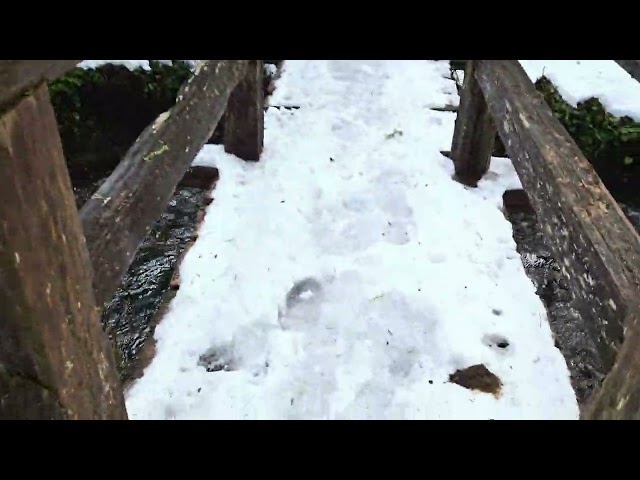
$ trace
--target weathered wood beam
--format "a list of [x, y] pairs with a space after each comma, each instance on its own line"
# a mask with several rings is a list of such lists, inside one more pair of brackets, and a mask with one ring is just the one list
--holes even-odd
[[224, 143], [225, 151], [247, 161], [258, 161], [262, 152], [264, 132], [264, 101], [263, 78], [264, 65], [263, 61], [251, 60], [248, 65], [245, 75], [230, 96], [224, 120]]
[[615, 60], [619, 65], [629, 73], [632, 77], [638, 81], [640, 81], [640, 60]]
[[54, 80], [76, 66], [82, 60], [0, 60], [0, 113], [10, 104], [18, 100], [20, 96], [27, 92], [44, 80], [49, 81]]
[[496, 132], [484, 97], [474, 76], [475, 60], [466, 62], [465, 78], [458, 111], [456, 119], [451, 153], [455, 168], [455, 176], [458, 181], [469, 186], [476, 186], [478, 182], [489, 169], [491, 156], [493, 149]]
[[22, 98], [0, 117], [0, 419], [126, 419], [125, 405], [111, 347], [98, 319], [92, 287], [91, 266], [67, 170], [53, 110], [49, 100], [46, 84], [41, 83], [30, 96]]
[[554, 251], [554, 255], [569, 283], [575, 300], [574, 304], [590, 327], [606, 364], [611, 367], [623, 338], [624, 321], [633, 313], [640, 290], [640, 239], [616, 202], [605, 187], [589, 162], [554, 115], [518, 62], [514, 60], [480, 60], [476, 62], [475, 76], [486, 100], [495, 125]]
[[629, 317], [625, 320], [625, 339], [615, 364], [606, 377], [602, 385], [584, 409], [581, 418], [595, 420], [640, 420], [640, 302], [635, 308], [631, 308]]
[[100, 309], [105, 301], [109, 300], [119, 285], [137, 250], [155, 221], [160, 217], [176, 186], [202, 147], [211, 136], [226, 107], [231, 92], [245, 73], [247, 65], [247, 60], [209, 60], [199, 64], [194, 75], [182, 88], [175, 106], [158, 117], [154, 123], [145, 129], [112, 174], [86, 203], [80, 213], [94, 272], [94, 287], [97, 305]]

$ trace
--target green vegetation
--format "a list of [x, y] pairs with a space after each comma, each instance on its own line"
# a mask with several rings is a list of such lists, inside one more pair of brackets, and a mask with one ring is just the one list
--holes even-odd
[[[607, 112], [599, 100], [594, 98], [583, 101], [574, 107], [565, 101], [551, 81], [543, 76], [535, 84], [536, 88], [543, 96], [553, 112], [584, 154], [588, 158], [603, 180], [611, 188], [632, 192], [632, 186], [640, 181], [640, 123], [629, 117], [617, 117]], [[451, 70], [463, 70], [467, 61], [460, 60], [450, 60]], [[494, 155], [499, 156], [507, 155], [499, 138], [497, 136]]]
[[567, 103], [561, 96], [554, 85], [545, 76], [536, 82], [536, 89], [542, 93], [546, 101], [556, 116], [586, 156], [597, 169], [612, 169], [621, 173], [625, 170], [636, 165], [640, 162], [640, 124], [629, 117], [616, 117], [608, 113], [598, 99], [594, 98], [581, 102], [575, 107]]
[[161, 64], [156, 61], [150, 61], [150, 70], [136, 69], [132, 71], [123, 66], [107, 64], [95, 69], [77, 68], [49, 85], [49, 92], [56, 115], [65, 154], [74, 186], [92, 182], [108, 174], [117, 164], [145, 127], [151, 123], [159, 114], [173, 106], [180, 86], [192, 75], [190, 66], [186, 62], [174, 60], [172, 65]]

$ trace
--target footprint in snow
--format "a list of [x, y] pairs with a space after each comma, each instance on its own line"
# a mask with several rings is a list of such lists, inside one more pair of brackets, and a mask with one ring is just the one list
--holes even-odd
[[490, 335], [485, 335], [481, 341], [487, 346], [498, 351], [505, 352], [509, 349], [510, 343], [508, 339], [503, 336], [495, 334]]
[[316, 321], [319, 314], [319, 303], [321, 299], [323, 290], [320, 282], [316, 279], [312, 277], [308, 277], [294, 283], [293, 287], [288, 291], [285, 297], [285, 309], [279, 308], [278, 313], [278, 321], [283, 329], [286, 329]]

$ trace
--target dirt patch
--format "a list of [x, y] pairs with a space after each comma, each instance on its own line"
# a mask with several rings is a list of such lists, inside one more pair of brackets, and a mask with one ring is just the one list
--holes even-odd
[[448, 377], [450, 382], [471, 390], [475, 390], [491, 394], [497, 397], [500, 395], [502, 383], [498, 377], [486, 368], [485, 364], [478, 364], [455, 372]]

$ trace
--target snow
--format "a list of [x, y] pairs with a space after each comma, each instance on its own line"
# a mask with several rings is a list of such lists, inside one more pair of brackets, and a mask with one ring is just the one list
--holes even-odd
[[[106, 64], [120, 65], [124, 66], [130, 70], [134, 70], [138, 68], [141, 68], [145, 70], [150, 70], [149, 60], [84, 60], [77, 66], [86, 69], [94, 69]], [[170, 65], [172, 64], [172, 60], [157, 60], [158, 63]], [[195, 64], [196, 60], [185, 60], [192, 66]]]
[[640, 84], [613, 60], [519, 60], [528, 75], [534, 82], [544, 75], [556, 86], [563, 99], [575, 107], [580, 102], [594, 97], [599, 99], [608, 112], [618, 117], [629, 116], [635, 120], [640, 122]]
[[150, 70], [149, 61], [147, 60], [83, 60], [78, 66], [81, 68], [90, 69], [94, 69], [106, 64], [111, 64], [124, 66], [130, 70], [141, 68], [146, 70]]
[[[243, 162], [215, 145], [206, 145], [193, 163], [218, 167], [221, 177], [194, 246], [188, 251], [180, 268], [181, 286], [156, 331], [156, 357], [126, 395], [127, 407], [131, 419], [578, 419], [578, 408], [564, 359], [555, 347], [544, 308], [524, 270], [509, 224], [501, 211], [503, 191], [520, 185], [509, 159], [493, 158], [491, 170], [474, 190], [452, 181], [452, 163], [438, 151], [450, 149], [455, 113], [432, 111], [431, 107], [459, 102], [447, 61], [292, 61], [287, 61], [272, 102], [300, 106], [299, 110], [269, 109], [265, 116], [265, 147], [260, 163]], [[500, 378], [503, 386], [499, 396], [463, 388], [447, 381], [452, 372], [481, 363]], [[505, 340], [508, 348], [495, 346]]]
[[277, 67], [275, 64], [265, 64], [264, 67], [266, 73], [270, 75], [274, 75], [276, 72], [278, 68]]

